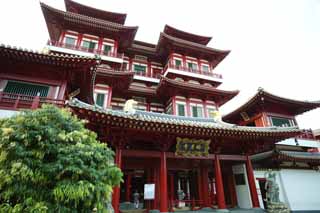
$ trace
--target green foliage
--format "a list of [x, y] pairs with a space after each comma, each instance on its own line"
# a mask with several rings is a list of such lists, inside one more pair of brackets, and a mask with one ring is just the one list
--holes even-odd
[[91, 212], [95, 208], [100, 212], [105, 212], [106, 202], [110, 201], [111, 192], [113, 187], [120, 184], [122, 177], [121, 171], [113, 163], [113, 152], [104, 144], [99, 142], [95, 133], [84, 128], [84, 122], [80, 121], [67, 110], [62, 110], [50, 105], [45, 105], [40, 109], [33, 111], [27, 111], [8, 119], [0, 120], [0, 212], [33, 212], [37, 213], [48, 212]]

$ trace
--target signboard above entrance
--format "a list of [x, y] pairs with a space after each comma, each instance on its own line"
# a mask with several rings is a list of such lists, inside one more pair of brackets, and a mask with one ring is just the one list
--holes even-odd
[[176, 155], [185, 156], [208, 156], [209, 152], [209, 145], [211, 141], [209, 140], [199, 139], [195, 139], [183, 138], [177, 137], [176, 140], [177, 140], [176, 149]]

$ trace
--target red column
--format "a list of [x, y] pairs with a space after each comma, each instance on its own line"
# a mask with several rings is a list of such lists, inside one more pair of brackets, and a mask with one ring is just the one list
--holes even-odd
[[215, 155], [215, 159], [214, 163], [215, 167], [215, 179], [216, 183], [217, 199], [218, 209], [226, 209], [226, 207], [224, 193], [223, 183], [221, 170], [220, 166], [219, 157], [216, 153]]
[[[118, 187], [114, 187], [113, 192], [112, 202], [114, 210], [114, 213], [119, 213], [119, 208], [120, 192], [120, 186], [116, 186]], [[115, 163], [120, 169], [121, 167], [121, 158], [122, 152], [121, 148], [117, 147], [116, 150]]]
[[78, 34], [77, 43], [76, 44], [76, 48], [78, 48], [82, 45], [81, 44], [83, 38], [83, 34]]
[[186, 106], [187, 116], [192, 117], [191, 112], [190, 104], [190, 100], [187, 96], [186, 101]]
[[182, 59], [183, 65], [182, 63], [183, 67], [187, 67], [186, 60], [186, 56], [184, 55], [183, 54]]
[[168, 197], [167, 192], [167, 171], [166, 158], [166, 154], [163, 150], [161, 153], [160, 162], [160, 212], [168, 212], [168, 205], [167, 201]]
[[132, 175], [130, 174], [127, 175], [126, 186], [126, 202], [130, 202], [131, 198], [130, 200], [131, 192], [131, 181]]
[[99, 54], [101, 54], [102, 50], [101, 52], [103, 45], [103, 37], [99, 37], [98, 44], [98, 48], [97, 49]]
[[114, 42], [114, 51], [113, 51], [116, 56], [118, 52], [118, 42], [116, 39]]
[[250, 191], [251, 197], [253, 208], [260, 208], [258, 197], [255, 181], [255, 179], [252, 167], [251, 161], [248, 155], [246, 157], [246, 168], [248, 180]]
[[208, 175], [208, 169], [209, 168], [205, 167], [203, 168], [202, 169], [202, 180], [203, 194], [204, 206], [209, 207], [210, 207], [209, 193], [208, 188], [209, 190]]
[[112, 97], [112, 87], [109, 87], [108, 92], [107, 102], [107, 106], [105, 107], [109, 108], [113, 108], [111, 107]]
[[172, 111], [173, 115], [177, 115], [176, 104], [176, 96], [173, 96], [172, 99]]

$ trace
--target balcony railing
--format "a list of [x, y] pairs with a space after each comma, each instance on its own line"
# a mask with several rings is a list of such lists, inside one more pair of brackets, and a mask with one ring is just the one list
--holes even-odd
[[146, 77], [160, 79], [161, 74], [159, 73], [151, 73], [153, 74], [145, 72], [140, 72], [134, 71], [135, 75]]
[[19, 94], [14, 94], [10, 93], [0, 92], [0, 108], [5, 109], [11, 110], [26, 109], [35, 109], [39, 107], [43, 104], [52, 104], [56, 105], [60, 107], [64, 106], [65, 102], [64, 100], [54, 99], [49, 98], [45, 97], [35, 96], [31, 96]]
[[120, 58], [122, 59], [124, 55], [121, 53], [117, 53], [113, 51], [108, 51], [100, 50], [92, 48], [88, 48], [76, 45], [69, 44], [61, 42], [53, 41], [48, 40], [47, 45], [59, 47], [61, 47], [74, 50], [87, 52], [100, 55], [112, 57], [116, 58]]
[[168, 68], [178, 70], [194, 73], [208, 76], [213, 77], [218, 79], [222, 79], [222, 75], [220, 74], [215, 73], [208, 71], [207, 71], [200, 69], [195, 69], [183, 66], [178, 66], [174, 65], [169, 62], [165, 68], [164, 71], [165, 72]]
[[98, 70], [103, 73], [104, 72], [134, 72], [134, 75], [146, 77], [160, 79], [161, 73], [154, 73], [140, 72], [127, 69], [123, 68], [119, 68], [105, 67], [99, 67], [99, 69]]

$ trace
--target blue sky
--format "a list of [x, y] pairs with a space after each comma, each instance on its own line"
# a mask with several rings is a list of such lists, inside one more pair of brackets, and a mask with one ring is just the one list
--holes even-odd
[[[237, 89], [241, 91], [238, 96], [221, 108], [223, 114], [231, 111], [243, 103], [256, 93], [258, 87], [262, 87], [269, 92], [293, 99], [304, 100], [320, 100], [320, 0], [218, 0], [179, 1], [165, 0], [160, 1], [140, 0], [136, 1], [124, 0], [77, 0], [78, 2], [102, 9], [118, 12], [127, 13], [126, 25], [140, 26], [135, 39], [153, 43], [157, 43], [160, 32], [166, 24], [197, 34], [212, 36], [213, 40], [209, 43], [209, 47], [232, 50], [228, 57], [216, 68], [216, 72], [223, 74], [224, 82], [220, 89], [233, 90]], [[47, 30], [38, 0], [11, 0], [2, 2], [2, 11], [0, 15], [0, 24], [2, 28], [0, 35], [0, 43], [2, 43], [34, 49], [41, 49], [49, 38]], [[320, 128], [320, 108], [303, 114], [297, 118], [301, 128], [310, 128], [315, 129]], [[43, 0], [48, 4], [59, 9], [64, 9], [64, 0]]]

